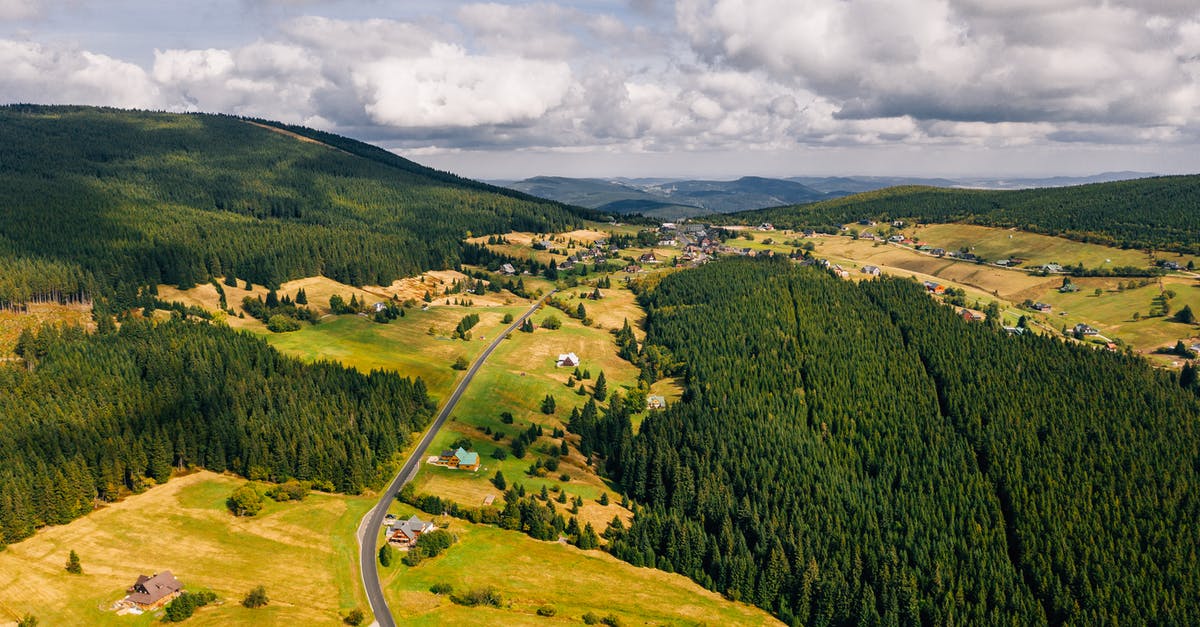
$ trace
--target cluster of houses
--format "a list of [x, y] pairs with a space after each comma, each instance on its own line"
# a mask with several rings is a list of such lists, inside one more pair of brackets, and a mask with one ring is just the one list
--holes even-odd
[[409, 549], [416, 545], [417, 541], [421, 535], [436, 530], [435, 525], [431, 522], [421, 520], [416, 514], [405, 520], [401, 520], [389, 513], [384, 519], [385, 533], [388, 543], [394, 547], [404, 550]]

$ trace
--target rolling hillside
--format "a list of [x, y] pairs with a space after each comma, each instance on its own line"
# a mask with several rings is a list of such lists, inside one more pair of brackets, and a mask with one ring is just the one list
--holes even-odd
[[350, 284], [386, 284], [399, 277], [457, 264], [464, 236], [481, 233], [560, 230], [580, 222], [578, 215], [564, 206], [429, 169], [372, 146], [327, 133], [225, 116], [152, 113], [81, 107], [12, 106], [0, 108], [0, 142], [7, 156], [0, 164], [0, 196], [6, 203], [0, 218], [0, 263], [10, 270], [0, 280], [0, 304], [67, 294], [114, 294], [138, 285], [165, 283], [187, 285], [230, 273], [262, 285], [321, 274]]
[[1125, 247], [1151, 247], [1189, 252], [1200, 250], [1200, 175], [1150, 178], [1067, 187], [1005, 191], [950, 189], [916, 186], [895, 187], [811, 204], [767, 209], [710, 217], [713, 222], [726, 224], [770, 222], [783, 227], [831, 228], [865, 219], [907, 219], [925, 222], [965, 222], [990, 226], [1018, 227], [1030, 231]]

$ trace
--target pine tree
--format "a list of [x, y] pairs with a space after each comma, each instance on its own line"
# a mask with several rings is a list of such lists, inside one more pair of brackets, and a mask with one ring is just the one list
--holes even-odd
[[542, 413], [549, 415], [554, 414], [556, 410], [556, 402], [553, 396], [548, 393], [543, 400], [541, 406]]
[[598, 401], [603, 402], [607, 396], [607, 387], [605, 373], [601, 371], [596, 380], [593, 391], [593, 397]]
[[69, 573], [74, 574], [82, 574], [82, 568], [79, 556], [74, 550], [70, 550], [68, 561], [65, 566], [65, 570]]
[[298, 305], [308, 305], [308, 300], [306, 292], [304, 288], [300, 288], [297, 293], [295, 299], [295, 303]]
[[505, 478], [501, 471], [497, 470], [494, 476], [491, 481], [494, 486], [499, 490], [504, 491], [507, 487], [507, 483]]

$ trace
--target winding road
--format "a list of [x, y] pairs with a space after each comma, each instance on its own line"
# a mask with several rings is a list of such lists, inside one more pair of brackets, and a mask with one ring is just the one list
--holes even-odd
[[498, 346], [557, 291], [553, 290], [539, 300], [527, 311], [513, 322], [511, 326], [499, 333], [474, 362], [448, 399], [412, 454], [381, 495], [379, 502], [365, 515], [358, 528], [360, 572], [371, 610], [375, 617], [375, 624], [381, 627], [395, 627], [395, 622], [384, 596], [376, 563], [379, 529], [395, 496], [407, 482], [413, 479], [417, 473], [421, 459], [479, 369]]

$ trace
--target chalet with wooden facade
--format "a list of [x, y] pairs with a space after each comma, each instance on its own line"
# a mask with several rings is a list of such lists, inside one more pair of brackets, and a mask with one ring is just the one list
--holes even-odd
[[469, 452], [460, 447], [456, 450], [445, 449], [439, 456], [439, 463], [448, 467], [472, 471], [477, 470], [479, 466], [479, 454], [474, 452]]
[[127, 589], [127, 595], [121, 602], [143, 611], [151, 611], [159, 609], [180, 595], [184, 586], [174, 577], [170, 571], [163, 571], [150, 576], [140, 575], [133, 585]]
[[577, 367], [580, 363], [580, 359], [575, 353], [571, 352], [572, 353], [561, 354], [560, 353], [556, 361], [556, 367]]
[[422, 521], [415, 515], [408, 519], [395, 523], [391, 526], [388, 535], [387, 541], [398, 548], [407, 549], [415, 546], [420, 535], [432, 531], [436, 528], [432, 522]]

